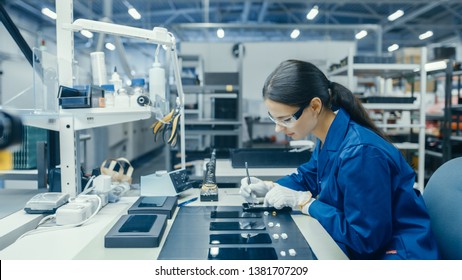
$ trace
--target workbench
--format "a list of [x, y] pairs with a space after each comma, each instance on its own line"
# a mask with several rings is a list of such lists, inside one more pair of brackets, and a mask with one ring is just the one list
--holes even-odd
[[[92, 219], [80, 227], [53, 230], [29, 235], [17, 241], [0, 251], [0, 259], [4, 260], [13, 259], [37, 259], [50, 260], [71, 259], [140, 260], [152, 260], [157, 259], [179, 209], [177, 209], [172, 219], [168, 220], [165, 232], [159, 247], [155, 248], [104, 248], [104, 236], [118, 220], [122, 215], [127, 214], [127, 209], [140, 197], [136, 196], [127, 196], [122, 198], [116, 203], [109, 203]], [[317, 220], [309, 216], [300, 214], [291, 216], [318, 259], [348, 259], [345, 255]], [[7, 242], [11, 243], [13, 236], [30, 229], [41, 220], [41, 215], [30, 215], [21, 210], [0, 221], [0, 244]], [[231, 206], [240, 205], [245, 201], [239, 194], [239, 188], [219, 188], [219, 202], [201, 202], [199, 199], [183, 207], [198, 206]], [[199, 189], [189, 189], [179, 195], [179, 203], [199, 196]]]

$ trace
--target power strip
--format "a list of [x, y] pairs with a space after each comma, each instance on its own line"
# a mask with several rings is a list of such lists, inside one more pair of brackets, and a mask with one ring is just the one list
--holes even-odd
[[90, 211], [90, 215], [96, 211], [98, 210], [99, 200], [97, 196], [98, 195], [90, 195], [86, 194], [88, 195], [80, 195], [73, 200], [73, 202], [78, 203], [90, 203], [91, 206]]
[[99, 192], [94, 190], [90, 192], [87, 194], [92, 195], [96, 195], [100, 197], [101, 201], [101, 208], [102, 208], [108, 204], [109, 200], [109, 191], [105, 192]]
[[91, 215], [92, 204], [88, 202], [69, 202], [68, 204], [64, 205], [57, 209], [56, 214], [56, 225], [71, 225], [75, 224], [76, 225], [81, 223], [88, 219]]

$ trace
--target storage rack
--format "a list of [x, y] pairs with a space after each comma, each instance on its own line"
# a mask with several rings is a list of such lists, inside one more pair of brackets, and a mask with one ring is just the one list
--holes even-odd
[[[427, 150], [425, 154], [441, 159], [441, 164], [455, 157], [453, 150], [453, 146], [454, 142], [462, 142], [461, 130], [459, 126], [461, 121], [462, 111], [462, 70], [454, 71], [454, 60], [447, 60], [447, 67], [441, 71], [429, 75], [435, 79], [442, 78], [444, 79], [444, 99], [445, 101], [442, 115], [432, 115], [429, 120], [437, 121], [440, 122], [440, 132], [442, 143], [442, 151], [437, 151]], [[452, 104], [453, 78], [457, 76], [458, 105]], [[451, 128], [454, 123], [456, 125], [455, 129]]]
[[385, 129], [390, 128], [399, 128], [404, 127], [418, 130], [418, 143], [395, 143], [395, 146], [400, 149], [410, 149], [418, 151], [417, 187], [422, 193], [424, 188], [425, 154], [425, 109], [424, 95], [426, 92], [426, 74], [425, 67], [427, 55], [427, 50], [425, 47], [421, 49], [421, 60], [420, 64], [403, 64], [381, 63], [354, 63], [354, 50], [350, 49], [347, 59], [347, 65], [341, 67], [329, 72], [328, 75], [332, 77], [340, 75], [347, 76], [348, 86], [350, 90], [355, 89], [354, 81], [354, 77], [376, 77], [393, 78], [402, 77], [405, 75], [415, 75], [420, 72], [421, 90], [421, 95], [418, 104], [370, 103], [365, 103], [364, 107], [369, 110], [379, 110], [390, 111], [394, 110], [401, 111], [412, 111], [419, 112], [419, 120], [418, 124], [400, 125], [378, 124], [378, 126]]
[[[191, 144], [191, 149], [187, 149], [186, 154], [190, 154], [189, 159], [193, 160], [198, 156], [202, 158], [209, 156], [209, 148], [217, 148], [217, 143], [225, 137], [227, 141], [230, 136], [235, 137], [237, 144], [231, 144], [232, 140], [221, 143], [222, 148], [242, 148], [243, 121], [242, 106], [242, 56], [239, 57], [238, 72], [205, 72], [203, 62], [200, 56], [196, 55], [179, 55], [180, 67], [195, 67], [199, 79], [194, 83], [184, 83], [183, 88], [185, 96], [190, 98], [194, 96], [197, 103], [197, 108], [185, 109], [185, 113], [188, 117], [185, 121], [185, 133], [184, 138], [190, 139], [189, 143], [197, 142], [196, 148]], [[221, 116], [215, 112], [219, 107], [218, 102], [227, 102], [228, 99], [235, 108], [235, 112], [229, 116]], [[176, 94], [176, 86], [172, 85], [170, 89], [172, 94]], [[218, 153], [223, 156], [223, 150]]]
[[[151, 116], [152, 111], [158, 112], [154, 108], [148, 106], [137, 108], [101, 108], [79, 109], [61, 109], [57, 112], [37, 112], [37, 110], [18, 110], [26, 124], [59, 132], [61, 167], [61, 190], [74, 198], [81, 190], [80, 169], [80, 162], [78, 148], [78, 136], [77, 131], [92, 128], [146, 119]], [[82, 19], [73, 20], [73, 0], [56, 1], [56, 12], [58, 16], [56, 21], [57, 39], [57, 60], [59, 64], [58, 71], [59, 85], [71, 87], [73, 86], [74, 35], [73, 33], [84, 29], [95, 32], [111, 34], [116, 36], [131, 37], [167, 46], [172, 57], [173, 68], [181, 106], [180, 133], [184, 136], [184, 98], [178, 64], [175, 38], [165, 29], [158, 29], [148, 30], [98, 21]], [[185, 146], [184, 137], [180, 137], [182, 152]], [[185, 160], [183, 155], [180, 164], [185, 168]]]

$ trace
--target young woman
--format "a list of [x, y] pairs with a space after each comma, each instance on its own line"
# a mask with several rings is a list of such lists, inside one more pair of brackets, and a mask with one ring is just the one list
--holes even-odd
[[263, 88], [263, 97], [269, 116], [276, 123], [276, 132], [282, 132], [294, 139], [302, 139], [311, 133], [317, 137], [317, 144], [309, 161], [298, 167], [297, 172], [282, 178], [274, 183], [254, 178], [247, 185], [247, 179], [242, 179], [240, 193], [250, 202], [254, 202], [259, 197], [263, 197], [266, 205], [278, 208], [289, 206], [311, 216], [319, 221], [350, 259], [438, 259], [437, 246], [430, 229], [430, 222], [422, 196], [413, 188], [415, 181], [415, 173], [400, 152], [374, 124], [361, 104], [348, 89], [337, 83], [330, 82], [322, 72], [311, 63], [294, 60], [289, 60], [280, 64], [268, 77]]

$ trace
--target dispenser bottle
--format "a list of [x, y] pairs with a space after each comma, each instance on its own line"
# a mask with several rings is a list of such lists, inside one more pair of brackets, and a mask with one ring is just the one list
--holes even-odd
[[165, 90], [166, 88], [165, 70], [162, 68], [156, 57], [155, 62], [154, 62], [152, 67], [149, 71], [149, 96], [152, 102], [154, 102], [154, 100], [157, 105], [161, 102], [165, 102], [166, 96]]

